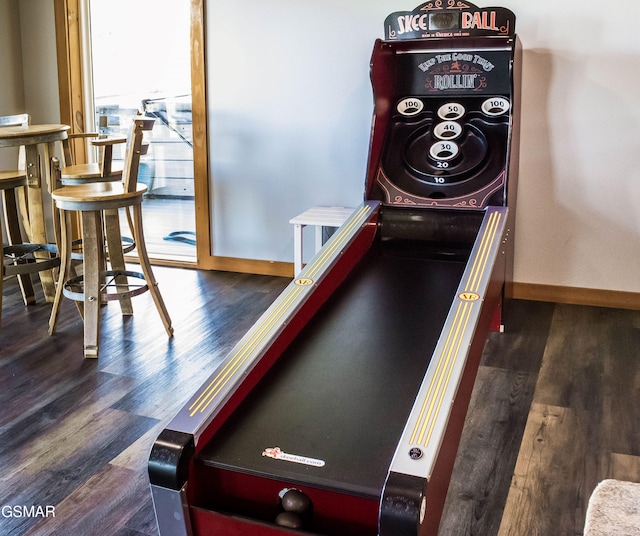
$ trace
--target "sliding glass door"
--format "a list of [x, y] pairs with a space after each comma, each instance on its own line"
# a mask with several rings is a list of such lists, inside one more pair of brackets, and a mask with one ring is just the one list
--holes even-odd
[[191, 0], [86, 0], [85, 33], [87, 76], [87, 122], [93, 121], [93, 127], [104, 134], [125, 134], [132, 117], [139, 113], [155, 117], [155, 126], [149, 138], [149, 152], [143, 157], [140, 172], [140, 182], [144, 182], [148, 189], [143, 210], [146, 242], [151, 257], [162, 260], [196, 262], [196, 241], [194, 169], [190, 59]]

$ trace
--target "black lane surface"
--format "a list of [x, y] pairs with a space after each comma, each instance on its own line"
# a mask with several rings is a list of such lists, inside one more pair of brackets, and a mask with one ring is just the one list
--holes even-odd
[[[374, 248], [312, 320], [200, 455], [206, 465], [371, 497], [379, 497], [395, 450], [422, 379], [427, 368], [465, 266], [465, 262], [383, 254]], [[263, 450], [275, 447], [288, 454], [323, 461], [322, 467], [262, 456]]]

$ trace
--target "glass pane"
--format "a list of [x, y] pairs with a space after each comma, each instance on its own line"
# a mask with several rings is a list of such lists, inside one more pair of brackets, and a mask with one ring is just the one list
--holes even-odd
[[156, 118], [154, 129], [149, 135], [149, 152], [142, 158], [139, 179], [148, 189], [143, 208], [145, 237], [150, 257], [194, 261], [196, 256], [190, 73], [190, 0], [90, 0], [91, 41], [93, 73], [93, 84], [96, 128], [103, 134], [126, 134], [132, 118], [140, 111]]

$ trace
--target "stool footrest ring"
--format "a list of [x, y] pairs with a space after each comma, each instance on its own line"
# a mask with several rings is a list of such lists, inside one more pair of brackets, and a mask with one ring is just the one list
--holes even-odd
[[[74, 260], [83, 260], [84, 256], [83, 249], [82, 250], [83, 243], [82, 239], [77, 239], [72, 242], [72, 251], [71, 258]], [[136, 245], [134, 240], [130, 237], [122, 236], [121, 239], [122, 249], [122, 253], [126, 254], [130, 252], [135, 249]], [[107, 257], [108, 255], [108, 249], [107, 251]]]
[[[101, 301], [109, 301], [118, 300], [139, 295], [149, 290], [149, 287], [142, 273], [125, 270], [109, 270], [101, 272], [101, 278], [104, 282], [100, 286], [100, 297]], [[84, 276], [78, 276], [66, 281], [63, 288], [63, 294], [68, 298], [78, 301], [84, 301]], [[122, 276], [142, 280], [142, 283], [136, 284], [119, 284], [115, 279]], [[115, 289], [114, 293], [108, 291]]]
[[60, 266], [60, 259], [57, 255], [54, 257], [36, 257], [36, 253], [50, 253], [57, 254], [58, 250], [55, 244], [40, 244], [25, 243], [21, 244], [9, 245], [3, 247], [4, 275], [10, 276], [11, 275], [35, 273], [45, 270], [49, 270]]

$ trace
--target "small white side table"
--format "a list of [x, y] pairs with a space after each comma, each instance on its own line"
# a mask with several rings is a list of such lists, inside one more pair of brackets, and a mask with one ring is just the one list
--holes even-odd
[[303, 269], [303, 228], [309, 225], [315, 226], [315, 252], [317, 253], [321, 248], [323, 244], [323, 227], [330, 227], [336, 228], [341, 226], [353, 212], [354, 208], [336, 207], [313, 207], [293, 218], [288, 222], [294, 225], [294, 272], [296, 276]]

